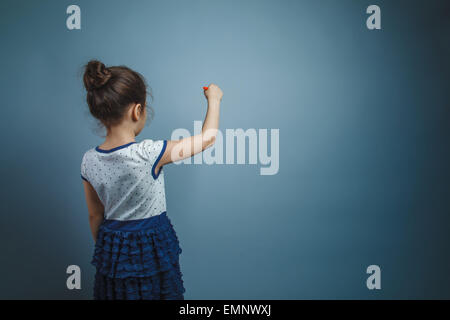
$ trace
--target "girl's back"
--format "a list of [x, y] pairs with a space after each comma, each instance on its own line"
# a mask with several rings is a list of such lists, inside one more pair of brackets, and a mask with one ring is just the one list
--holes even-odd
[[164, 182], [164, 175], [162, 167], [157, 174], [154, 169], [165, 150], [167, 140], [154, 141], [150, 139], [146, 139], [139, 143], [131, 142], [111, 149], [105, 150], [98, 147], [90, 149], [83, 156], [81, 167], [81, 177], [90, 183], [97, 193], [104, 207], [104, 218], [119, 220], [143, 219], [160, 214], [166, 211], [166, 204]]

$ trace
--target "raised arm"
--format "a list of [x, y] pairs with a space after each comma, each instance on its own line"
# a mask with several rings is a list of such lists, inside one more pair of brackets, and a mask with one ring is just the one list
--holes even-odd
[[203, 91], [208, 102], [208, 106], [204, 122], [203, 121], [202, 132], [199, 134], [195, 135], [178, 140], [168, 140], [167, 143], [166, 149], [155, 169], [157, 173], [163, 165], [185, 159], [203, 151], [214, 144], [219, 125], [220, 104], [223, 94], [222, 90], [216, 84], [210, 84], [207, 90]]

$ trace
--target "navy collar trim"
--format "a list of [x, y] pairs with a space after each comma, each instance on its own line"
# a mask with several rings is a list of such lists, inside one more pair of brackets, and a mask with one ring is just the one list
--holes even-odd
[[102, 149], [98, 146], [94, 149], [97, 151], [101, 153], [110, 153], [117, 150], [125, 148], [137, 142], [134, 141], [111, 149], [106, 150]]

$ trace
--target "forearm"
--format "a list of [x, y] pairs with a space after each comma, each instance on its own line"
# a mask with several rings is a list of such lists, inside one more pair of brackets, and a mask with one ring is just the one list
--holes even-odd
[[220, 111], [220, 100], [210, 99], [208, 102], [208, 107], [205, 118], [202, 128], [202, 151], [208, 147], [214, 143], [217, 132], [219, 127]]
[[96, 242], [99, 228], [101, 224], [103, 221], [103, 216], [97, 215], [90, 215], [89, 218], [89, 222], [91, 230], [92, 235], [94, 240], [94, 242]]

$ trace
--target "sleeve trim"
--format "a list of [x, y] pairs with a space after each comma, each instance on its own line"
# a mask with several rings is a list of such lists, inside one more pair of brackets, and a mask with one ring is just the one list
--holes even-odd
[[151, 171], [152, 175], [155, 180], [158, 178], [160, 173], [161, 173], [162, 167], [160, 169], [157, 175], [155, 172], [155, 169], [160, 160], [164, 153], [167, 145], [167, 140], [163, 140], [163, 146], [161, 151], [158, 157], [154, 163]]
[[81, 174], [81, 178], [87, 182], [90, 182], [82, 175]]

